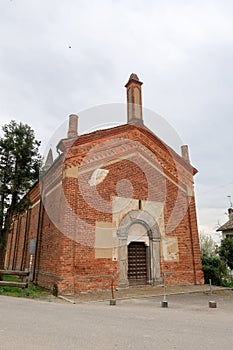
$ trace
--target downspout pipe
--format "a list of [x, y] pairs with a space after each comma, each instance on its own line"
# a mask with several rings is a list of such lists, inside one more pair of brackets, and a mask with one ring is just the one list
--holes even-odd
[[12, 247], [13, 245], [14, 227], [14, 220], [13, 222], [13, 227], [11, 233], [11, 238], [9, 251], [8, 262], [7, 269], [10, 269], [10, 264], [11, 266], [11, 271], [13, 268], [13, 259], [11, 264]]
[[36, 239], [35, 254], [33, 268], [33, 277], [32, 282], [34, 282], [35, 278], [36, 266], [38, 258], [39, 253], [38, 251], [39, 243], [39, 239], [42, 227], [41, 226], [42, 217], [43, 203], [43, 198], [42, 200], [43, 195], [43, 191], [44, 187], [43, 178], [41, 180], [41, 188], [40, 201], [39, 208], [38, 219], [37, 232]]
[[26, 218], [25, 230], [24, 235], [24, 239], [23, 248], [21, 262], [20, 267], [21, 272], [23, 268], [23, 266], [25, 254], [26, 245], [28, 233], [29, 225], [29, 217], [30, 209], [27, 209]]
[[196, 273], [195, 259], [194, 254], [194, 248], [193, 244], [194, 244], [193, 240], [192, 231], [192, 224], [191, 219], [190, 206], [192, 203], [191, 204], [192, 200], [192, 197], [190, 200], [190, 203], [188, 203], [188, 214], [189, 228], [190, 234], [191, 246], [192, 256], [193, 270], [194, 278], [194, 282], [195, 286], [197, 284]]
[[18, 244], [19, 236], [20, 232], [21, 220], [20, 214], [18, 214], [17, 221], [16, 235], [15, 239], [14, 252], [12, 266], [12, 270], [16, 270], [15, 269], [17, 262], [16, 259], [18, 251]]

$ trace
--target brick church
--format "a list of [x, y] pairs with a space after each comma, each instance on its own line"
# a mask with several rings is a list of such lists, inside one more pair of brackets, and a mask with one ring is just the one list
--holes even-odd
[[126, 85], [127, 95], [127, 124], [93, 132], [83, 135], [78, 134], [78, 116], [70, 114], [67, 138], [60, 140], [57, 146], [59, 156], [54, 160], [50, 149], [40, 180], [28, 192], [31, 203], [30, 207], [22, 214], [15, 217], [8, 235], [5, 269], [24, 270], [29, 268], [30, 256], [32, 261], [31, 278], [36, 284], [51, 289], [57, 284], [59, 292], [66, 293], [110, 288], [112, 279], [116, 287], [123, 288], [133, 285], [149, 284], [154, 285], [162, 283], [164, 272], [167, 272], [167, 283], [172, 285], [202, 284], [203, 280], [196, 215], [193, 177], [198, 171], [190, 164], [187, 145], [181, 146], [181, 156], [174, 151], [144, 125], [142, 109], [142, 84], [135, 73], [131, 75]]

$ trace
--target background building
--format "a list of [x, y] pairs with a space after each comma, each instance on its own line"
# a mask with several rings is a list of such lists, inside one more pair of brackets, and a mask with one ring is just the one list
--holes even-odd
[[228, 214], [229, 220], [223, 225], [216, 230], [219, 232], [223, 231], [222, 232], [222, 237], [223, 239], [228, 238], [233, 238], [233, 208], [229, 208], [228, 210]]

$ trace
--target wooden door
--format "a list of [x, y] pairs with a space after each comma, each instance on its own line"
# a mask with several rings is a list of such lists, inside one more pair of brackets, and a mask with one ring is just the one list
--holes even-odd
[[142, 285], [147, 283], [147, 260], [146, 247], [144, 243], [142, 242], [131, 242], [128, 246], [128, 274], [129, 284], [132, 285]]

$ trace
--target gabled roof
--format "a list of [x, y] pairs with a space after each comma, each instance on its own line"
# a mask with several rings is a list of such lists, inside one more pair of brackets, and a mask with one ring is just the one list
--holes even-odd
[[181, 156], [177, 153], [157, 136], [149, 129], [145, 125], [141, 124], [125, 124], [107, 129], [99, 130], [95, 131], [88, 134], [81, 135], [76, 138], [70, 138], [63, 139], [58, 143], [57, 148], [64, 152], [65, 150], [73, 145], [77, 146], [86, 144], [94, 141], [113, 136], [117, 136], [119, 134], [123, 132], [128, 132], [136, 129], [139, 130], [146, 135], [162, 149], [166, 151], [169, 151], [170, 155], [184, 167], [194, 175], [199, 171], [195, 168], [189, 163]]
[[229, 220], [223, 225], [216, 230], [218, 231], [224, 231], [233, 230], [233, 220], [231, 219]]

